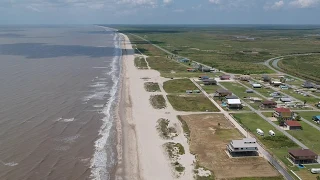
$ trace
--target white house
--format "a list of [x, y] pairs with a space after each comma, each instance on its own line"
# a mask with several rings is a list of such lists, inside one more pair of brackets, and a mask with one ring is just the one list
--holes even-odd
[[257, 143], [255, 138], [245, 138], [241, 140], [233, 140], [227, 145], [227, 149], [230, 153], [245, 152], [254, 152], [258, 151], [258, 148]]
[[227, 99], [227, 103], [229, 108], [232, 109], [241, 109], [242, 108], [242, 104], [240, 99]]
[[255, 88], [262, 88], [262, 85], [260, 84], [252, 84], [252, 87]]

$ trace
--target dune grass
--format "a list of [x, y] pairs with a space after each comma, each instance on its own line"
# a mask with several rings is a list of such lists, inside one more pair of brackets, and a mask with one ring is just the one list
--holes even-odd
[[188, 95], [184, 96], [180, 95], [167, 95], [167, 97], [169, 101], [175, 110], [180, 111], [202, 112], [217, 112], [219, 111], [217, 107], [208, 99], [205, 96], [201, 95]]

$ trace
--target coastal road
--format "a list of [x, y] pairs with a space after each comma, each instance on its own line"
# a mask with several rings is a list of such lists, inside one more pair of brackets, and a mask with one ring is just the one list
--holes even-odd
[[[230, 112], [225, 111], [218, 103], [211, 98], [209, 94], [207, 94], [204, 90], [199, 84], [195, 82], [195, 80], [191, 78], [190, 80], [196, 85], [199, 89], [224, 115], [244, 136], [254, 138], [230, 115]], [[282, 167], [276, 159], [268, 152], [258, 143], [258, 149], [261, 155], [275, 167], [287, 180], [294, 180], [291, 176], [286, 170], [286, 169]], [[251, 108], [254, 110], [252, 107]]]
[[[313, 127], [320, 131], [320, 127], [313, 123], [301, 117], [301, 120]], [[254, 92], [255, 93], [266, 99], [269, 99], [263, 95], [255, 90], [253, 89], [255, 88], [251, 88]], [[249, 87], [238, 81], [237, 81], [239, 84], [249, 89], [251, 89]]]

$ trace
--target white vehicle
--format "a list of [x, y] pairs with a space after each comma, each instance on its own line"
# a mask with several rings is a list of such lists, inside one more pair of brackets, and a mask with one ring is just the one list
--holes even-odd
[[311, 168], [310, 172], [311, 170], [311, 173], [316, 174], [320, 174], [320, 168]]
[[259, 134], [260, 136], [264, 136], [264, 132], [260, 129], [258, 129], [256, 130], [257, 134]]
[[275, 132], [271, 130], [269, 130], [269, 135], [271, 136], [275, 136]]

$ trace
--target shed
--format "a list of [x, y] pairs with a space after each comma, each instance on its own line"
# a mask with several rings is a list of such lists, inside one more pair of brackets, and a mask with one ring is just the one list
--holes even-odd
[[240, 100], [241, 99], [227, 99], [227, 103], [229, 108], [232, 109], [242, 109], [242, 104]]
[[287, 98], [283, 97], [285, 98], [280, 98], [280, 101], [283, 102], [291, 102], [292, 101], [291, 98]]
[[309, 88], [307, 89], [311, 88], [315, 88], [314, 87], [313, 83], [309, 82], [310, 81], [305, 81], [303, 85], [301, 86], [304, 88]]
[[230, 95], [232, 95], [232, 92], [225, 89], [219, 89], [217, 90], [216, 90], [215, 94], [217, 95], [215, 96], [224, 97]]
[[280, 87], [279, 85], [280, 89], [286, 90], [290, 88], [289, 87], [285, 85], [280, 85]]
[[262, 102], [262, 106], [265, 108], [276, 108], [277, 104], [275, 101], [267, 100]]
[[218, 82], [214, 79], [207, 79], [203, 80], [204, 84], [205, 85], [216, 85], [217, 83]]
[[288, 157], [293, 163], [298, 164], [302, 164], [317, 163], [318, 155], [309, 149], [292, 149], [288, 151]]
[[230, 80], [231, 76], [229, 75], [223, 75], [219, 76], [220, 78], [220, 80]]
[[191, 90], [186, 90], [186, 93], [191, 94], [189, 93], [193, 93], [193, 91]]
[[249, 75], [241, 75], [239, 79], [242, 81], [247, 81], [251, 80], [251, 76]]
[[263, 86], [260, 84], [252, 84], [252, 87], [255, 88], [261, 88]]
[[247, 89], [246, 92], [247, 93], [253, 93], [255, 92], [251, 89]]
[[298, 121], [288, 120], [284, 123], [289, 127], [289, 130], [302, 130], [302, 126], [301, 125]]
[[278, 81], [273, 81], [272, 80], [271, 85], [275, 86], [279, 86], [282, 85], [282, 82]]

